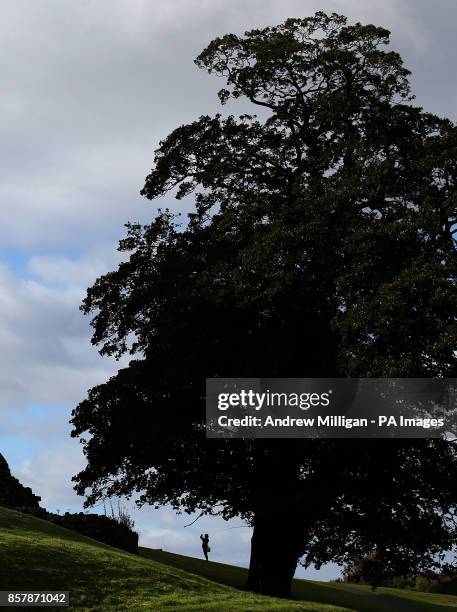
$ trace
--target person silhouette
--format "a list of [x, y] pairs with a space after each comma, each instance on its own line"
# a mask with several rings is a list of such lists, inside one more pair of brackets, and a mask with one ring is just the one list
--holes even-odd
[[200, 534], [200, 538], [202, 541], [202, 547], [203, 551], [206, 561], [208, 561], [208, 552], [210, 552], [209, 542], [209, 538], [208, 534]]

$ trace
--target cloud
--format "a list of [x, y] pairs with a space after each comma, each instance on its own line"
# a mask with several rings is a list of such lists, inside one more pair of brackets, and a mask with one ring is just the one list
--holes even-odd
[[28, 270], [31, 276], [37, 278], [44, 286], [56, 286], [68, 289], [77, 288], [78, 296], [101, 275], [117, 265], [123, 258], [122, 254], [115, 250], [115, 245], [103, 248], [94, 248], [88, 253], [83, 254], [79, 259], [73, 260], [62, 255], [54, 256], [32, 256], [28, 262]]
[[115, 266], [118, 259], [114, 250], [109, 252], [96, 252], [93, 257], [88, 254], [75, 262], [64, 257], [36, 257], [31, 259], [29, 265], [30, 278], [20, 278], [4, 266], [0, 266], [0, 340], [2, 348], [0, 355], [0, 413], [32, 404], [74, 404], [81, 400], [87, 388], [106, 380], [120, 365], [111, 360], [100, 358], [96, 349], [90, 343], [91, 332], [89, 322], [78, 309], [85, 292], [85, 288], [95, 280], [97, 276]]
[[129, 1], [111, 1], [61, 3], [55, 0], [32, 3], [21, 1], [1, 5], [0, 26], [3, 48], [1, 60], [3, 92], [0, 102], [0, 207], [1, 243], [29, 248], [89, 248], [95, 244], [113, 240], [122, 233], [122, 224], [129, 219], [149, 220], [154, 210], [138, 194], [152, 162], [154, 147], [171, 129], [204, 113], [219, 109], [215, 94], [221, 82], [197, 70], [191, 61], [215, 35], [276, 23], [291, 15], [304, 16], [320, 9], [346, 13], [352, 18], [388, 26], [408, 63], [414, 70], [421, 100], [442, 112], [454, 113], [456, 86], [448, 77], [443, 58], [454, 56], [457, 44], [451, 24], [455, 22], [457, 7], [451, 0], [443, 0], [437, 6], [417, 1], [380, 0], [368, 3], [363, 0], [285, 0], [277, 1], [205, 0]]
[[[3, 66], [5, 94], [0, 102], [0, 131], [2, 138], [0, 205], [0, 222], [4, 230], [3, 239], [6, 243], [45, 245], [55, 243], [64, 248], [70, 244], [84, 247], [102, 237], [119, 235], [123, 222], [133, 217], [150, 218], [150, 209], [138, 194], [152, 161], [152, 152], [158, 141], [178, 121], [187, 120], [199, 111], [188, 94], [189, 74], [197, 72], [189, 59], [173, 65], [173, 79], [164, 57], [182, 56], [184, 49], [169, 33], [179, 34], [185, 17], [190, 25], [198, 12], [192, 2], [170, 3], [131, 2], [127, 11], [124, 2], [102, 2], [96, 4], [47, 2], [31, 4], [21, 2], [2, 9], [0, 23], [3, 46]], [[11, 36], [9, 32], [25, 32], [23, 37]]]

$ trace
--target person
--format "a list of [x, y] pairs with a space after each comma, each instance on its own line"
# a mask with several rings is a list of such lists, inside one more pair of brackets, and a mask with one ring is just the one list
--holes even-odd
[[207, 533], [206, 534], [202, 535], [201, 533], [200, 538], [202, 541], [202, 547], [203, 551], [206, 561], [208, 561], [208, 552], [210, 552], [209, 541], [209, 537]]

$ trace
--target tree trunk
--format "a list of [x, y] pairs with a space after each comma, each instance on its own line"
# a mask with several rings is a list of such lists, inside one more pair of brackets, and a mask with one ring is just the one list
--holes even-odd
[[255, 486], [256, 507], [254, 512], [253, 533], [251, 544], [251, 554], [247, 588], [259, 593], [280, 597], [290, 597], [292, 580], [302, 551], [304, 540], [305, 517], [300, 497], [299, 460], [300, 443], [293, 440], [255, 440]]
[[253, 535], [251, 541], [251, 553], [248, 577], [248, 588], [256, 592], [278, 597], [290, 597], [292, 581], [300, 555], [300, 546], [303, 540], [303, 530], [293, 511], [286, 512], [285, 509], [279, 508], [275, 509], [269, 508], [256, 515], [254, 525]]

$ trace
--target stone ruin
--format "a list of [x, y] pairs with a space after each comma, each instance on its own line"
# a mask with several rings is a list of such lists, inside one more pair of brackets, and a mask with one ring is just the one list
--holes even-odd
[[51, 522], [62, 527], [66, 528], [120, 549], [133, 553], [138, 555], [138, 534], [129, 526], [122, 524], [113, 517], [86, 513], [71, 513], [67, 512], [63, 515], [52, 513], [39, 505], [41, 498], [33, 493], [31, 488], [23, 486], [11, 473], [7, 462], [1, 453], [0, 455], [0, 506], [20, 511]]
[[41, 498], [33, 493], [30, 487], [26, 487], [21, 484], [18, 479], [12, 475], [7, 462], [0, 452], [0, 506], [16, 509], [23, 508], [40, 508], [39, 503]]

